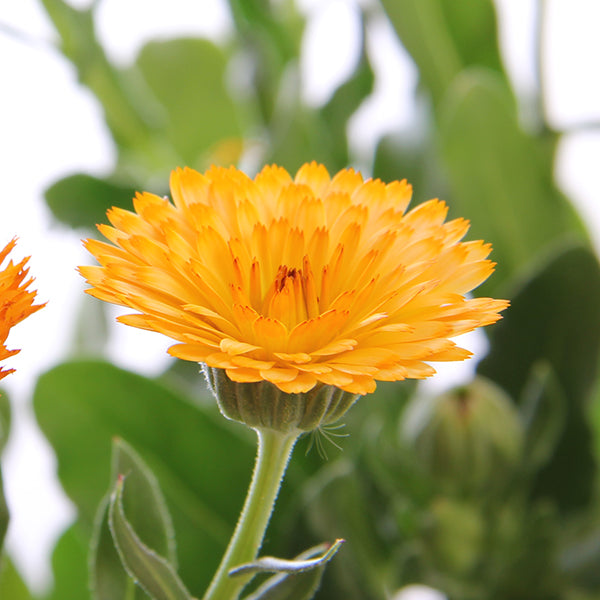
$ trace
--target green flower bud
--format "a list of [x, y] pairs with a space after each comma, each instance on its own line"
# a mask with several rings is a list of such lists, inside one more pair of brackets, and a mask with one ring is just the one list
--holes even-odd
[[415, 398], [408, 406], [401, 421], [401, 436], [414, 450], [418, 460], [426, 471], [449, 492], [470, 493], [493, 492], [504, 486], [521, 458], [524, 433], [523, 426], [513, 402], [498, 386], [483, 378], [476, 378], [472, 383], [454, 389], [432, 398]]
[[271, 429], [286, 433], [293, 431], [312, 431], [321, 426], [331, 424], [340, 419], [360, 396], [329, 385], [318, 385], [305, 393], [285, 393], [268, 381], [245, 383], [235, 382], [230, 379], [224, 370], [203, 365], [203, 370], [210, 388], [216, 398], [220, 411], [226, 418], [239, 422], [256, 429]]

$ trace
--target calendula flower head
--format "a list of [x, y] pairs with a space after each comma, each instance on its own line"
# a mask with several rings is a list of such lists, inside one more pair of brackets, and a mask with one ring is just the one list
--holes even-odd
[[[32, 278], [27, 279], [28, 269], [26, 265], [29, 260], [28, 256], [15, 265], [12, 260], [0, 271], [0, 362], [18, 353], [20, 350], [8, 350], [5, 344], [12, 327], [45, 305], [33, 305], [36, 293], [27, 289], [33, 280]], [[17, 240], [13, 239], [0, 252], [0, 267], [9, 254], [15, 246]], [[5, 369], [0, 366], [0, 380], [15, 369]]]
[[494, 263], [487, 259], [491, 247], [481, 241], [462, 242], [469, 225], [463, 218], [446, 222], [447, 205], [434, 199], [407, 211], [412, 187], [404, 181], [385, 184], [379, 180], [367, 180], [350, 168], [331, 177], [322, 164], [304, 164], [293, 179], [283, 167], [267, 166], [253, 179], [238, 170], [213, 167], [203, 174], [188, 168], [174, 170], [170, 182], [172, 201], [149, 193], [136, 194], [133, 212], [117, 208], [107, 211], [111, 225], [98, 226], [109, 243], [88, 239], [85, 244], [101, 265], [79, 268], [91, 286], [86, 292], [103, 300], [128, 307], [137, 312], [119, 317], [119, 322], [162, 333], [178, 342], [168, 349], [171, 355], [224, 371], [230, 381], [240, 383], [269, 382], [285, 393], [305, 394], [324, 385], [333, 386], [353, 395], [374, 392], [377, 382], [429, 377], [435, 372], [429, 362], [463, 360], [471, 354], [455, 344], [450, 338], [496, 321], [507, 301], [465, 296], [492, 274]]

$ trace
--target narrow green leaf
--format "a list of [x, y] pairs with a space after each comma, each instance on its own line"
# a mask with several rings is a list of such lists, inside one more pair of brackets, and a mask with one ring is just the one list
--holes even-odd
[[536, 495], [553, 498], [563, 510], [571, 510], [585, 506], [592, 497], [597, 466], [592, 447], [592, 433], [588, 419], [589, 405], [594, 389], [600, 352], [600, 266], [593, 252], [586, 247], [570, 246], [548, 258], [512, 298], [510, 309], [506, 311], [502, 320], [494, 326], [489, 355], [478, 365], [478, 371], [498, 383], [514, 398], [522, 399], [534, 364], [544, 361], [550, 365], [567, 400], [564, 428], [548, 462], [538, 475], [535, 488]]
[[136, 190], [132, 187], [118, 185], [106, 179], [101, 179], [85, 174], [74, 174], [56, 182], [45, 191], [45, 199], [55, 218], [61, 222], [73, 228], [82, 228], [95, 229], [96, 224], [107, 222], [106, 211], [113, 206], [131, 209]]
[[548, 462], [554, 451], [564, 429], [567, 410], [567, 401], [550, 364], [543, 360], [533, 364], [530, 375], [524, 387], [521, 403], [521, 412], [525, 428], [524, 459], [529, 469], [536, 470]]
[[454, 215], [468, 217], [472, 223], [470, 239], [483, 239], [493, 245], [493, 258], [498, 264], [496, 272], [484, 285], [485, 293], [492, 293], [516, 274], [539, 253], [560, 238], [570, 234], [586, 241], [587, 235], [581, 222], [572, 207], [557, 189], [552, 180], [552, 158], [548, 156], [537, 141], [521, 130], [514, 100], [510, 91], [500, 76], [488, 70], [468, 69], [458, 77], [448, 92], [440, 109], [440, 136], [443, 158], [447, 169], [452, 191], [451, 204]]
[[154, 600], [193, 600], [183, 584], [176, 574], [172, 565], [143, 543], [137, 535], [126, 518], [123, 510], [122, 499], [125, 477], [119, 476], [112, 495], [109, 510], [109, 525], [123, 564], [129, 574], [137, 584], [141, 586]]
[[[136, 452], [120, 438], [113, 441], [112, 489], [119, 476], [127, 476], [127, 491], [124, 495], [124, 507], [128, 520], [145, 545], [167, 559], [169, 563], [175, 567], [177, 563], [173, 526], [166, 504], [155, 477]], [[91, 547], [91, 586], [96, 600], [113, 600], [126, 598], [131, 586], [116, 550], [108, 526], [108, 497], [100, 505]]]
[[[335, 545], [322, 544], [306, 551], [299, 555], [292, 561], [285, 562], [311, 562], [312, 557], [319, 554], [325, 553], [314, 567], [298, 572], [282, 572], [268, 579], [254, 592], [243, 600], [310, 600], [318, 590], [326, 563], [337, 551], [342, 540], [336, 540]], [[325, 555], [330, 554], [329, 558], [324, 561]]]
[[249, 85], [255, 93], [256, 105], [250, 108], [257, 113], [259, 125], [269, 127], [277, 109], [278, 98], [282, 91], [282, 81], [292, 65], [298, 65], [305, 20], [293, 2], [276, 6], [267, 4], [264, 0], [229, 0], [229, 6], [237, 32], [237, 40], [240, 44], [244, 57], [254, 66], [249, 73], [251, 78]]
[[318, 130], [322, 139], [322, 143], [330, 146], [331, 157], [327, 164], [331, 170], [338, 170], [346, 167], [349, 162], [347, 139], [347, 128], [349, 119], [361, 105], [364, 100], [372, 91], [375, 78], [367, 51], [365, 40], [365, 30], [364, 15], [361, 15], [362, 29], [360, 57], [355, 69], [349, 78], [337, 88], [328, 102], [320, 109], [321, 125]]
[[91, 592], [93, 600], [146, 600], [148, 597], [144, 590], [135, 584], [125, 569], [118, 552], [109, 527], [109, 513], [110, 491], [99, 505], [95, 531], [92, 536], [90, 547], [90, 553], [89, 576]]
[[[233, 577], [245, 574], [252, 574], [268, 572], [283, 573], [298, 573], [310, 570], [321, 566], [327, 563], [337, 552], [345, 540], [338, 539], [331, 545], [327, 544], [318, 546], [308, 551], [310, 558], [304, 557], [290, 560], [267, 556], [259, 558], [255, 561], [237, 566], [229, 571], [229, 576]], [[320, 554], [321, 556], [314, 556]]]
[[73, 63], [80, 81], [94, 93], [103, 107], [108, 125], [117, 143], [126, 147], [146, 147], [151, 134], [148, 120], [143, 117], [147, 112], [141, 91], [130, 84], [131, 78], [125, 78], [109, 61], [96, 36], [93, 8], [78, 10], [63, 0], [42, 0], [42, 4], [60, 37], [60, 48], [66, 57]]
[[418, 65], [420, 75], [435, 100], [439, 101], [451, 83], [462, 68], [462, 61], [453, 39], [449, 32], [442, 7], [439, 0], [382, 0], [382, 4], [403, 45], [408, 51]]
[[445, 25], [453, 41], [457, 52], [464, 66], [480, 66], [492, 69], [498, 73], [504, 75], [504, 71], [500, 52], [498, 36], [498, 25], [494, 3], [490, 0], [479, 0], [473, 3], [457, 2], [453, 0], [437, 0], [443, 12]]

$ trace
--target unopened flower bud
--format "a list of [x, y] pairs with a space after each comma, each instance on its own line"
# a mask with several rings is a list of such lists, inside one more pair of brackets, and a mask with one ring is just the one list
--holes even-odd
[[504, 484], [520, 459], [523, 441], [523, 426], [512, 401], [498, 386], [483, 378], [476, 378], [471, 384], [457, 388], [432, 398], [415, 398], [407, 408], [401, 422], [401, 436], [413, 448], [420, 463], [433, 478], [449, 491], [463, 493], [476, 493], [484, 491], [493, 491]]

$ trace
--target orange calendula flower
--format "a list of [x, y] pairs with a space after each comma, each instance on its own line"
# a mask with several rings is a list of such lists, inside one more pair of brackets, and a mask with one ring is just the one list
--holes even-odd
[[[29, 259], [28, 257], [17, 264], [10, 261], [4, 269], [0, 271], [0, 361], [17, 354], [20, 350], [8, 350], [5, 343], [12, 327], [45, 305], [33, 305], [36, 293], [27, 289], [34, 278], [26, 279], [29, 269], [25, 267]], [[12, 239], [0, 253], [0, 266], [3, 263], [16, 244], [16, 239]], [[15, 369], [5, 369], [0, 366], [0, 380]]]
[[100, 299], [132, 308], [138, 313], [118, 317], [125, 324], [165, 334], [178, 342], [168, 350], [174, 356], [224, 370], [233, 382], [269, 381], [287, 393], [303, 393], [322, 383], [356, 394], [374, 392], [377, 380], [390, 381], [431, 376], [435, 372], [428, 362], [463, 360], [471, 354], [454, 343], [450, 338], [496, 321], [508, 302], [487, 298], [468, 299], [464, 296], [491, 275], [494, 265], [487, 257], [492, 247], [481, 241], [462, 242], [470, 224], [464, 218], [445, 222], [447, 207], [442, 201], [430, 200], [407, 212], [412, 187], [404, 181], [387, 184], [364, 178], [352, 169], [342, 170], [332, 178], [322, 164], [305, 164], [293, 179], [283, 168], [268, 165], [253, 180], [235, 168], [212, 168], [203, 174], [187, 168], [173, 171], [170, 182], [172, 201], [149, 193], [136, 194], [133, 213], [116, 207], [107, 212], [112, 226], [100, 225], [99, 230], [111, 243], [88, 239], [85, 244], [101, 265], [79, 268], [92, 287], [87, 292]]

